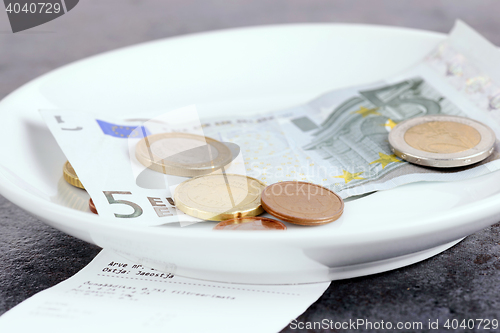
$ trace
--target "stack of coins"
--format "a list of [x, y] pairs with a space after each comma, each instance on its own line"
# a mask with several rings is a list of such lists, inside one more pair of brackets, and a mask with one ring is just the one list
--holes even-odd
[[[327, 224], [336, 220], [343, 214], [344, 206], [344, 202], [336, 193], [322, 186], [304, 182], [289, 181], [276, 183], [266, 187], [261, 194], [261, 203], [262, 207], [266, 212], [283, 221], [295, 224], [307, 226], [314, 226]], [[214, 230], [286, 230], [286, 226], [282, 222], [272, 219], [257, 217], [249, 217], [247, 218], [239, 218], [228, 220], [221, 222], [214, 227]]]
[[[74, 169], [71, 164], [67, 161], [66, 161], [63, 167], [63, 177], [66, 181], [67, 182], [75, 187], [85, 190], [84, 186], [83, 185], [79, 179]], [[98, 214], [92, 199], [89, 199], [89, 208], [92, 213], [97, 214]]]

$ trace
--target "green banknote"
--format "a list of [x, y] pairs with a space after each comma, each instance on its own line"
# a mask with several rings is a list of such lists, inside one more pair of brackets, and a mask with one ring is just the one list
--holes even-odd
[[[496, 101], [500, 95], [499, 83], [500, 63], [496, 48], [463, 24], [459, 22], [450, 37], [418, 65], [396, 77], [372, 84], [333, 91], [323, 95], [307, 104], [276, 113], [277, 118], [292, 150], [297, 152], [302, 165], [305, 169], [300, 179], [315, 182], [336, 191], [344, 198], [379, 190], [389, 189], [399, 185], [420, 181], [447, 181], [464, 179], [482, 175], [500, 168], [498, 143], [494, 154], [481, 163], [464, 168], [438, 169], [421, 167], [405, 162], [393, 154], [388, 143], [388, 135], [392, 128], [404, 120], [418, 116], [440, 114], [470, 117], [488, 124], [500, 138], [500, 107]], [[486, 61], [481, 61], [468, 53], [475, 48], [483, 50]]]

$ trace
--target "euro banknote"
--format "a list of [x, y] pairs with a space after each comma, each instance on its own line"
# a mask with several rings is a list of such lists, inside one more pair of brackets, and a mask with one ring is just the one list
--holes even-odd
[[[163, 133], [188, 134], [213, 138], [229, 147], [235, 147], [230, 163], [211, 172], [221, 174], [237, 174], [256, 177], [267, 185], [282, 180], [293, 180], [295, 172], [288, 174], [266, 172], [281, 163], [292, 166], [298, 173], [301, 168], [278, 124], [272, 116], [259, 116], [236, 118], [221, 118], [201, 119], [194, 105], [183, 108], [156, 114], [147, 118], [130, 118], [124, 119], [105, 116], [88, 112], [69, 110], [40, 110], [42, 117], [65, 155], [73, 167], [79, 179], [91, 197], [100, 216], [119, 220], [123, 224], [151, 226], [180, 222], [182, 226], [202, 221], [185, 214], [176, 207], [173, 195], [177, 186], [190, 177], [155, 171], [139, 161], [136, 155], [137, 144], [145, 137]], [[171, 158], [169, 151], [173, 151], [186, 157], [201, 161], [206, 157], [199, 154], [204, 152], [180, 147], [182, 140], [176, 140], [169, 148], [151, 143], [150, 149], [157, 156], [164, 158]], [[233, 201], [238, 204], [228, 191], [219, 201]], [[207, 142], [203, 142], [198, 148], [207, 146]]]
[[275, 113], [292, 150], [299, 153], [301, 164], [307, 168], [302, 179], [323, 185], [337, 192], [344, 198], [380, 190], [387, 190], [403, 184], [421, 181], [450, 181], [471, 178], [500, 169], [499, 145], [497, 140], [495, 153], [482, 162], [472, 166], [448, 169], [427, 168], [405, 162], [392, 153], [388, 140], [388, 133], [400, 122], [410, 118], [428, 115], [442, 114], [469, 117], [489, 125], [500, 139], [500, 51], [462, 22], [458, 22], [449, 37], [416, 66], [399, 75], [375, 83], [329, 92], [306, 104]]
[[451, 34], [420, 62], [403, 73], [377, 82], [328, 92], [310, 102], [292, 108], [249, 116], [243, 114], [207, 119], [200, 118], [194, 106], [130, 119], [112, 118], [94, 113], [68, 110], [41, 110], [44, 120], [92, 198], [100, 216], [116, 219], [125, 224], [129, 223], [150, 226], [176, 222], [186, 225], [200, 220], [187, 216], [175, 207], [173, 196], [177, 185], [190, 178], [159, 173], [140, 163], [135, 156], [135, 147], [143, 137], [158, 133], [189, 133], [209, 137], [238, 148], [230, 165], [214, 172], [226, 172], [251, 176], [267, 184], [290, 180], [312, 182], [330, 188], [345, 198], [381, 190], [388, 190], [400, 185], [421, 181], [448, 181], [464, 179], [481, 175], [500, 169], [500, 148], [497, 142], [495, 153], [481, 163], [469, 167], [449, 169], [425, 168], [405, 162], [391, 152], [388, 142], [388, 133], [402, 120], [429, 114], [445, 114], [469, 117], [488, 124], [500, 138], [500, 55], [497, 49], [465, 24], [458, 22]]

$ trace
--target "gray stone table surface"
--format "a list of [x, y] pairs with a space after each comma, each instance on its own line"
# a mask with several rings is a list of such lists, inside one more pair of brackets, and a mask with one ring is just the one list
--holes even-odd
[[[352, 0], [333, 1], [323, 0], [203, 0], [142, 0], [84, 0], [71, 11], [58, 19], [28, 31], [12, 35], [5, 12], [0, 12], [0, 99], [23, 84], [57, 67], [88, 56], [136, 43], [188, 33], [253, 25], [304, 22], [358, 23], [379, 24], [448, 32], [457, 18], [463, 19], [494, 43], [500, 46], [500, 1], [492, 0], [459, 1], [455, 0], [426, 1]], [[441, 254], [417, 264], [381, 274], [333, 282], [323, 296], [297, 319], [301, 322], [331, 320], [343, 322], [360, 318], [372, 321], [413, 322], [444, 321], [448, 319], [500, 319], [500, 224], [496, 224], [470, 236], [454, 247]], [[0, 315], [29, 297], [70, 277], [90, 262], [100, 249], [49, 227], [0, 196]], [[315, 332], [328, 330], [297, 330], [287, 326], [282, 332], [306, 331]], [[9, 158], [0, 154], [0, 159]]]

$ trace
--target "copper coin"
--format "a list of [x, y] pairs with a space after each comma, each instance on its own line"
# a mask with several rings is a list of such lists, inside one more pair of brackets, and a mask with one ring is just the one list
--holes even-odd
[[98, 213], [92, 199], [89, 199], [89, 208], [92, 213], [97, 214], [98, 214]]
[[319, 185], [304, 182], [288, 181], [273, 184], [265, 188], [261, 195], [262, 206], [268, 213], [282, 220], [295, 224], [312, 226], [326, 224], [336, 220], [343, 214], [344, 204], [342, 198], [332, 191]]
[[242, 218], [237, 218], [223, 221], [217, 224], [212, 230], [287, 230], [286, 226], [281, 222], [273, 219], [262, 217], [244, 217]]

